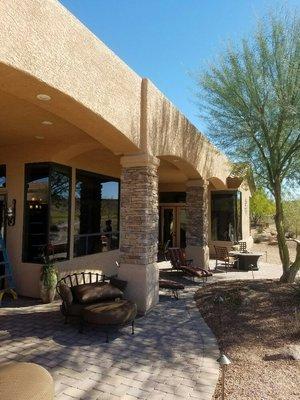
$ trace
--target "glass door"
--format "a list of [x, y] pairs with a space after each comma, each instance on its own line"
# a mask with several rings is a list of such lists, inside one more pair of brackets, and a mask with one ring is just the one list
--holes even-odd
[[163, 248], [168, 247], [177, 247], [186, 248], [186, 210], [185, 206], [173, 206], [161, 205], [160, 212], [160, 244]]
[[186, 208], [184, 207], [178, 207], [178, 232], [179, 242], [178, 246], [180, 246], [180, 248], [186, 248], [186, 233], [187, 227]]
[[168, 247], [172, 247], [176, 246], [177, 241], [176, 234], [176, 216], [175, 207], [161, 207], [161, 233], [162, 243], [165, 247], [168, 242]]

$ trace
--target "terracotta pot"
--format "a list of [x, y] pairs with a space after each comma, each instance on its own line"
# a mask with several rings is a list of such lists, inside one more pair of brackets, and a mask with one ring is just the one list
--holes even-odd
[[56, 288], [55, 287], [51, 288], [46, 287], [43, 283], [44, 282], [40, 281], [40, 297], [43, 303], [50, 303], [54, 300], [56, 292]]

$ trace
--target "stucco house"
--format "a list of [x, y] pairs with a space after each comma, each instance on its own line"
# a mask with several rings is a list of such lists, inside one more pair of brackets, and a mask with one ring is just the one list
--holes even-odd
[[[1, 0], [0, 6], [0, 230], [5, 237], [11, 262], [13, 266], [18, 293], [25, 296], [38, 297], [41, 260], [41, 250], [48, 242], [53, 245], [60, 275], [73, 270], [99, 269], [108, 274], [115, 273], [115, 261], [120, 260], [119, 276], [129, 281], [128, 296], [136, 301], [141, 312], [145, 312], [158, 302], [158, 269], [157, 264], [158, 246], [168, 245], [185, 247], [188, 255], [205, 268], [214, 244], [243, 240], [251, 244], [249, 224], [249, 188], [245, 182], [230, 179], [231, 163], [172, 104], [149, 79], [140, 77], [72, 15], [57, 0]], [[9, 226], [5, 223], [5, 208], [15, 206], [15, 222]]]

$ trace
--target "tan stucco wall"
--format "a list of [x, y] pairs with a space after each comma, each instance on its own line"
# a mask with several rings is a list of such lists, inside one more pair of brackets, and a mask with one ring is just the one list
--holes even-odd
[[204, 179], [215, 177], [226, 183], [226, 178], [230, 173], [230, 167], [228, 159], [215, 148], [173, 105], [149, 80], [143, 82], [147, 95], [144, 96], [144, 102], [146, 102], [145, 113], [146, 122], [144, 122], [142, 134], [147, 137], [143, 140], [149, 153], [160, 157], [169, 156], [169, 162], [173, 157], [177, 160], [176, 167], [182, 167], [188, 178], [196, 178], [201, 177]]

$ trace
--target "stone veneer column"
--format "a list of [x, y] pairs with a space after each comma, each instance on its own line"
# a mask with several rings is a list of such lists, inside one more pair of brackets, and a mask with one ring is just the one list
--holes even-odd
[[158, 282], [159, 274], [157, 265], [158, 223], [158, 178], [157, 171], [159, 164], [159, 160], [155, 157], [145, 154], [140, 155], [126, 156], [121, 158], [122, 169], [121, 180], [120, 223], [120, 264], [119, 277], [128, 281], [127, 292], [126, 294], [128, 298], [136, 302], [140, 313], [145, 313], [159, 301]]
[[191, 180], [187, 182], [186, 197], [187, 223], [187, 245], [186, 249], [187, 257], [194, 260], [194, 265], [207, 269], [209, 268], [209, 258], [208, 235], [208, 195], [207, 184], [201, 179], [199, 180]]

